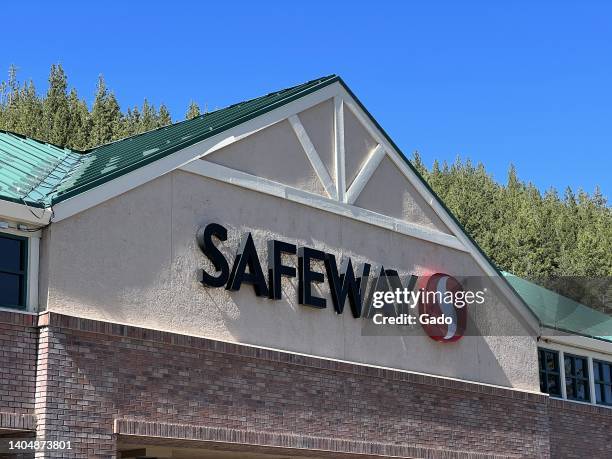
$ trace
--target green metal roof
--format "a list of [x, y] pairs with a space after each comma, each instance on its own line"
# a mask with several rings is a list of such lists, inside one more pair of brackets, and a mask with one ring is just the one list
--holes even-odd
[[44, 202], [49, 194], [59, 185], [66, 175], [80, 160], [82, 155], [78, 153], [34, 140], [8, 132], [0, 131], [0, 198], [20, 203], [26, 203], [39, 207], [37, 203]]
[[290, 102], [339, 80], [338, 76], [332, 75], [240, 103], [184, 121], [104, 145], [82, 152], [72, 151], [6, 132], [0, 132], [0, 199], [23, 203], [36, 207], [47, 207], [62, 201], [205, 139]]
[[612, 317], [606, 314], [588, 307], [571, 299], [504, 271], [504, 276], [537, 316], [544, 327], [612, 342]]

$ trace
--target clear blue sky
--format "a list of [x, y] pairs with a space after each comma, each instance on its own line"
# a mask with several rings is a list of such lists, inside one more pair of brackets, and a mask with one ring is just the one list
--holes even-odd
[[591, 191], [598, 183], [606, 196], [612, 199], [612, 1], [497, 2], [485, 1], [326, 2], [217, 1], [213, 2], [45, 2], [41, 4], [12, 2], [2, 5], [3, 39], [0, 66], [5, 72], [12, 63], [20, 67], [20, 78], [33, 78], [40, 90], [46, 88], [46, 79], [51, 63], [62, 63], [73, 86], [91, 102], [98, 73], [102, 73], [124, 107], [140, 103], [146, 97], [155, 104], [166, 103], [175, 119], [181, 119], [191, 98], [212, 109], [331, 73], [339, 73], [406, 154], [418, 149], [429, 166], [434, 159], [452, 161], [458, 154], [484, 163], [498, 180], [504, 180], [510, 161], [516, 165], [520, 178], [534, 182], [542, 190], [554, 185], [562, 191], [566, 185]]

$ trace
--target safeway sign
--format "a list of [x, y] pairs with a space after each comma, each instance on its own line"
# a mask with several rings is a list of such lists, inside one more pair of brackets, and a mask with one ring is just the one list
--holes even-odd
[[[200, 269], [200, 281], [204, 286], [236, 291], [246, 284], [251, 286], [256, 296], [277, 300], [282, 300], [281, 277], [298, 278], [298, 302], [302, 305], [321, 309], [328, 308], [327, 299], [316, 295], [313, 286], [327, 282], [333, 307], [337, 314], [343, 314], [347, 299], [354, 319], [362, 317], [394, 325], [400, 324], [401, 316], [393, 319], [363, 313], [365, 309], [369, 311], [380, 307], [387, 301], [397, 302], [406, 297], [414, 310], [418, 304], [418, 322], [433, 340], [449, 343], [459, 340], [464, 334], [467, 322], [467, 305], [473, 302], [482, 304], [484, 297], [477, 292], [465, 292], [458, 280], [448, 274], [438, 273], [421, 277], [411, 275], [406, 287], [402, 286], [397, 270], [382, 267], [372, 270], [371, 264], [365, 263], [355, 267], [350, 258], [344, 258], [339, 266], [334, 255], [313, 248], [276, 240], [267, 241], [268, 250], [267, 257], [268, 263], [266, 277], [251, 233], [244, 234], [231, 266], [212, 238], [217, 239], [221, 243], [227, 240], [227, 229], [216, 223], [211, 223], [197, 231], [198, 246], [214, 267], [215, 273]], [[297, 256], [297, 268], [283, 263], [283, 255]], [[408, 323], [416, 322], [417, 318], [409, 314], [401, 314]], [[314, 268], [317, 261], [325, 267], [320, 272]]]

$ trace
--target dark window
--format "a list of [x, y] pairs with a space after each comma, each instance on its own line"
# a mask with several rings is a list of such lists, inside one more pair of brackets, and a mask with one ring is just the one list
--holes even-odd
[[0, 306], [16, 308], [25, 308], [26, 304], [27, 254], [27, 239], [25, 238], [2, 233], [0, 236]]
[[594, 360], [593, 363], [594, 378], [596, 401], [597, 404], [612, 406], [612, 363]]
[[565, 382], [567, 399], [587, 402], [590, 401], [589, 372], [587, 358], [566, 354], [564, 355], [565, 373]]
[[544, 349], [538, 349], [540, 382], [541, 392], [554, 396], [560, 397], [561, 395], [560, 377], [559, 356], [558, 352]]

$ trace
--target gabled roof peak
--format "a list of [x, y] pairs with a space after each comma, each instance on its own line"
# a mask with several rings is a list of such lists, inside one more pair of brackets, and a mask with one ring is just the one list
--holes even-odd
[[82, 151], [63, 148], [18, 134], [0, 130], [0, 199], [25, 204], [32, 207], [44, 208], [92, 188], [223, 131], [339, 80], [336, 75], [329, 75], [225, 107], [199, 116]]

